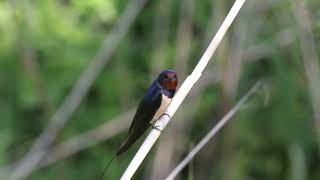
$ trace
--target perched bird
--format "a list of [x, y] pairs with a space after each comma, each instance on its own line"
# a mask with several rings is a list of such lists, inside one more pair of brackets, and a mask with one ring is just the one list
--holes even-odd
[[[178, 82], [177, 74], [171, 70], [163, 70], [157, 78], [151, 85], [141, 101], [140, 102], [129, 129], [128, 134], [126, 138], [117, 151], [115, 155], [117, 156], [121, 154], [127, 150], [131, 145], [137, 141], [137, 139], [143, 135], [153, 123], [155, 123], [165, 111], [170, 104], [173, 97], [175, 93]], [[100, 177], [102, 177], [104, 173], [111, 163], [115, 156], [110, 160], [110, 161]]]
[[137, 139], [143, 135], [146, 130], [150, 127], [150, 125], [160, 118], [160, 117], [165, 111], [171, 102], [171, 100], [175, 93], [178, 81], [177, 76], [175, 72], [171, 70], [163, 70], [160, 74], [156, 80], [152, 83], [145, 95], [139, 104], [136, 112], [130, 127], [127, 137], [116, 153], [116, 155], [119, 155], [126, 151]]

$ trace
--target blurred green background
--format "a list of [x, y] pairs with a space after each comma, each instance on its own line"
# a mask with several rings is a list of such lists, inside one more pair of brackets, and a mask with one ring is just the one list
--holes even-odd
[[[33, 0], [18, 1], [0, 0], [0, 178], [7, 179], [18, 172], [20, 161], [30, 149], [35, 141], [48, 125], [56, 111], [66, 102], [71, 102], [67, 98], [81, 75], [92, 63], [105, 61], [90, 72], [97, 73], [87, 91], [79, 95], [80, 103], [66, 120], [38, 164], [24, 178], [32, 180], [67, 180], [72, 179], [85, 180], [97, 178], [126, 135], [135, 108], [150, 84], [162, 69], [176, 69], [181, 84], [194, 67], [234, 2], [230, 0], [88, 0]], [[205, 71], [141, 166], [133, 179], [163, 179], [257, 80], [264, 79], [267, 85], [250, 100], [233, 119], [195, 158], [176, 179], [187, 180], [286, 180], [320, 180], [320, 172], [320, 106], [319, 43], [320, 35], [320, 0], [274, 0], [262, 1], [248, 0], [244, 5]], [[119, 179], [144, 138], [140, 139], [128, 152], [115, 159], [103, 179]]]

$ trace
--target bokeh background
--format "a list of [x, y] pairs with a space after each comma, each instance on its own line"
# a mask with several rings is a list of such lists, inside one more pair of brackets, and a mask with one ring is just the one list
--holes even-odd
[[[85, 180], [97, 178], [124, 138], [136, 107], [149, 85], [162, 69], [173, 69], [177, 71], [181, 84], [194, 67], [234, 2], [229, 0], [26, 0], [0, 0], [0, 179], [61, 180]], [[194, 87], [136, 174], [133, 179], [159, 180], [164, 178], [257, 80], [263, 79], [266, 85], [256, 93], [222, 130], [195, 158], [176, 179], [185, 180], [320, 180], [320, 73], [319, 69], [320, 0], [273, 0], [263, 1], [247, 0], [199, 81]], [[119, 179], [144, 138], [140, 139], [129, 151], [113, 161], [104, 179]]]

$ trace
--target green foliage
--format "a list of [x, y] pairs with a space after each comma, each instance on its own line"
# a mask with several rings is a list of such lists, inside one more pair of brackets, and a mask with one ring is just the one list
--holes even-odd
[[[320, 179], [319, 146], [314, 130], [313, 108], [300, 47], [297, 26], [293, 17], [289, 1], [283, 1], [249, 16], [244, 13], [239, 16], [236, 21], [247, 22], [248, 32], [244, 50], [248, 47], [255, 47], [262, 43], [270, 49], [269, 53], [251, 62], [244, 62], [238, 83], [235, 99], [225, 97], [223, 77], [221, 82], [207, 87], [197, 99], [195, 109], [186, 143], [198, 142], [216, 122], [256, 80], [263, 79], [267, 82], [269, 91], [267, 101], [262, 93], [251, 99], [221, 135], [217, 136], [215, 144], [196, 158], [194, 178], [203, 177], [207, 179], [227, 179], [225, 175], [232, 174], [233, 179], [291, 179], [292, 163], [289, 151], [293, 144], [301, 147], [305, 159], [307, 179], [314, 180]], [[35, 1], [0, 1], [0, 165], [4, 166], [12, 163], [21, 158], [48, 123], [49, 119], [68, 94], [81, 73], [93, 59], [101, 45], [129, 2], [128, 0], [43, 0]], [[96, 80], [81, 104], [76, 110], [58, 137], [53, 146], [70, 138], [97, 127], [136, 106], [151, 82], [158, 72], [154, 72], [153, 66], [159, 63], [163, 69], [174, 69], [178, 44], [177, 39], [177, 31], [181, 18], [181, 6], [184, 1], [177, 0], [164, 2], [157, 0], [148, 2], [114, 52], [110, 61]], [[124, 138], [124, 133], [107, 140], [46, 167], [39, 169], [32, 173], [30, 180], [73, 179], [85, 180], [97, 177]], [[214, 18], [219, 25], [226, 13], [223, 9], [221, 17], [214, 17], [217, 8], [229, 9], [233, 1], [221, 2], [207, 0], [201, 1], [193, 1], [193, 14], [190, 18], [192, 37], [187, 68], [189, 73], [201, 56], [208, 41], [207, 36], [219, 27], [213, 27]], [[140, 140], [128, 153], [115, 160], [108, 171], [108, 179], [118, 179], [129, 162], [142, 140]], [[319, 10], [320, 4], [318, 0], [309, 0], [307, 4], [311, 18], [318, 56], [320, 51], [319, 40], [320, 35]], [[287, 46], [280, 48], [276, 45], [278, 34], [281, 30], [288, 27], [293, 31], [294, 42]], [[135, 176], [136, 179], [143, 179], [149, 175], [154, 156], [151, 154]], [[229, 57], [222, 53], [209, 66], [218, 65], [221, 72], [218, 76], [223, 76], [224, 66]], [[225, 41], [228, 54], [236, 39], [230, 36]], [[251, 36], [251, 25], [259, 24], [256, 37]], [[231, 32], [238, 33], [236, 27], [232, 25]], [[255, 22], [258, 15], [263, 22]], [[179, 109], [179, 113], [185, 113], [184, 109]], [[161, 9], [162, 4], [169, 6]], [[164, 8], [166, 13], [160, 13]], [[231, 165], [227, 163], [232, 158]], [[208, 161], [213, 166], [207, 166]]]

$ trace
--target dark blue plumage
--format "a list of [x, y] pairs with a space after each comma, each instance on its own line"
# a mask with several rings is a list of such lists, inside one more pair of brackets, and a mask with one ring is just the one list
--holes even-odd
[[127, 137], [116, 153], [116, 155], [119, 155], [126, 151], [136, 140], [144, 134], [154, 121], [155, 121], [162, 115], [169, 105], [174, 94], [175, 93], [178, 81], [177, 76], [175, 72], [171, 70], [163, 70], [160, 74], [156, 80], [152, 83], [145, 95], [139, 104], [136, 112], [130, 127]]
[[103, 179], [103, 176], [115, 157], [121, 154], [127, 150], [133, 143], [137, 141], [137, 139], [143, 135], [151, 125], [153, 123], [160, 118], [160, 117], [165, 111], [171, 102], [171, 100], [175, 93], [178, 81], [177, 76], [175, 72], [171, 70], [163, 70], [157, 78], [151, 85], [148, 90], [139, 104], [136, 112], [132, 122], [127, 136], [125, 140], [119, 148], [115, 155], [114, 155], [105, 168], [100, 176], [100, 179]]

